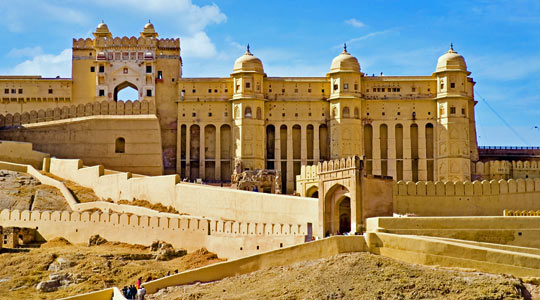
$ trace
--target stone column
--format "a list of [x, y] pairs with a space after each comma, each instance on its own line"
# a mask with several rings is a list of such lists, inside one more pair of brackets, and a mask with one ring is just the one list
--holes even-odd
[[307, 126], [308, 125], [304, 124], [302, 125], [301, 126], [301, 165], [306, 165], [307, 163]]
[[216, 125], [216, 137], [215, 148], [216, 146], [215, 153], [215, 180], [219, 180], [220, 181], [222, 180], [221, 175], [221, 125], [217, 124], [219, 125]]
[[191, 179], [191, 174], [190, 161], [191, 163], [190, 155], [190, 151], [191, 137], [190, 132], [191, 134], [191, 125], [193, 124], [186, 124], [186, 146], [185, 144], [186, 150], [186, 178]]
[[205, 128], [206, 124], [201, 124], [200, 127], [200, 147], [199, 154], [200, 152], [199, 159], [199, 176], [203, 181], [205, 177], [205, 153], [206, 155], [205, 146]]
[[315, 124], [314, 127], [314, 136], [313, 147], [314, 147], [313, 151], [314, 165], [316, 165], [320, 160], [320, 143], [319, 128], [320, 124]]
[[372, 135], [373, 140], [372, 141], [372, 164], [373, 168], [372, 173], [374, 175], [381, 175], [382, 171], [381, 170], [381, 161], [380, 140], [380, 123], [378, 122], [373, 122], [372, 125], [373, 134]]
[[427, 174], [426, 145], [426, 141], [425, 122], [417, 122], [418, 128], [418, 153], [419, 157], [418, 168], [418, 180], [423, 181], [427, 180]]
[[292, 193], [294, 189], [294, 183], [293, 156], [293, 127], [291, 126], [287, 126], [287, 188], [286, 186], [287, 193]]
[[388, 176], [392, 176], [392, 177], [395, 181], [397, 172], [396, 171], [396, 141], [395, 128], [395, 124], [391, 123], [388, 126], [388, 173], [387, 171]]
[[410, 136], [411, 128], [411, 121], [404, 121], [403, 124], [403, 181], [412, 181], [412, 174], [411, 145], [411, 134]]

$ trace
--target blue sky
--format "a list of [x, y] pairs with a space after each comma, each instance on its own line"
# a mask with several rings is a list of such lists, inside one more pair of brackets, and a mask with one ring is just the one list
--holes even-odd
[[[434, 71], [437, 58], [447, 50], [450, 42], [454, 42], [455, 49], [464, 56], [476, 83], [476, 116], [479, 145], [540, 146], [540, 1], [529, 0], [499, 1], [295, 1], [241, 1], [233, 0], [215, 1], [161, 0], [96, 0], [90, 1], [68, 0], [0, 0], [0, 16], [4, 24], [0, 27], [1, 51], [0, 74], [26, 74], [71, 77], [71, 38], [89, 37], [102, 18], [115, 36], [138, 36], [147, 20], [151, 19], [161, 37], [181, 37], [184, 77], [208, 77], [229, 76], [235, 59], [244, 52], [245, 44], [250, 43], [252, 52], [262, 60], [268, 76], [324, 76], [329, 68], [332, 58], [340, 52], [343, 42], [347, 42], [349, 51], [358, 58], [363, 72], [370, 74], [383, 72], [387, 75], [429, 75]], [[509, 129], [490, 109], [490, 105], [514, 130]]]

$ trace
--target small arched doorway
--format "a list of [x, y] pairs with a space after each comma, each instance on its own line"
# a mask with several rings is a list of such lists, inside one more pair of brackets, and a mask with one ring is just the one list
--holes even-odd
[[349, 233], [351, 230], [351, 215], [350, 198], [348, 197], [344, 197], [339, 203], [339, 232], [340, 234]]
[[348, 233], [354, 230], [351, 203], [351, 194], [347, 187], [340, 184], [335, 184], [329, 191], [324, 194], [323, 232], [325, 236], [332, 234], [341, 234]]
[[118, 101], [119, 100], [123, 101], [132, 100], [138, 100], [139, 98], [139, 94], [137, 86], [128, 81], [124, 81], [115, 87], [114, 92], [114, 101]]

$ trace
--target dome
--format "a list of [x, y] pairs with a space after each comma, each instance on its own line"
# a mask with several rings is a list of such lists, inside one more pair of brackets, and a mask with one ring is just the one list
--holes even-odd
[[157, 37], [158, 35], [155, 30], [154, 26], [149, 19], [148, 23], [146, 23], [142, 32], [141, 33], [141, 37]]
[[233, 73], [242, 72], [251, 72], [264, 73], [264, 71], [262, 63], [260, 59], [256, 57], [250, 52], [249, 45], [248, 45], [246, 51], [243, 56], [240, 57], [235, 61], [233, 69]]
[[108, 33], [109, 31], [108, 26], [102, 21], [103, 22], [99, 23], [96, 29], [96, 32], [101, 33]]
[[463, 71], [467, 72], [467, 66], [464, 57], [460, 55], [453, 49], [453, 45], [451, 43], [450, 49], [446, 53], [439, 57], [436, 68], [436, 72], [449, 71]]
[[360, 66], [357, 59], [349, 53], [347, 52], [346, 45], [344, 45], [344, 49], [342, 53], [341, 53], [336, 57], [332, 60], [330, 71], [331, 73], [336, 72], [343, 72], [341, 71], [350, 72], [360, 72]]

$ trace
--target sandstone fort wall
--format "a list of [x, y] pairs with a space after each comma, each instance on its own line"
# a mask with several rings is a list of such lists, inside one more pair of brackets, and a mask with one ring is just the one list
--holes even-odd
[[401, 181], [394, 183], [394, 212], [400, 214], [414, 214], [420, 216], [502, 216], [504, 209], [519, 210], [538, 210], [540, 206], [540, 179], [515, 179], [503, 180], [480, 181], [446, 182], [405, 182]]
[[33, 147], [31, 143], [16, 142], [8, 141], [0, 141], [0, 161], [6, 161], [24, 164], [28, 164], [34, 167], [40, 169], [43, 162], [43, 159], [50, 156], [49, 154], [33, 150]]
[[51, 158], [48, 169], [52, 174], [78, 183], [82, 185], [93, 189], [98, 196], [104, 199], [110, 199], [114, 201], [139, 199], [148, 201], [152, 203], [160, 203], [166, 206], [170, 205], [182, 213], [216, 219], [233, 220], [241, 220], [245, 222], [290, 223], [306, 224], [311, 223], [316, 227], [318, 212], [318, 199], [242, 191], [231, 189], [179, 182], [179, 175], [149, 176], [143, 176], [105, 170], [101, 166], [83, 167], [81, 160], [61, 159]]
[[[124, 171], [154, 175], [162, 174], [161, 139], [159, 122], [156, 115], [131, 115], [127, 116], [111, 115], [88, 116], [34, 123], [0, 130], [0, 139], [16, 141], [32, 142], [34, 150], [48, 153], [52, 156], [64, 158], [81, 158], [90, 164], [102, 164], [109, 168]], [[118, 149], [118, 143], [122, 139], [122, 149]]]

